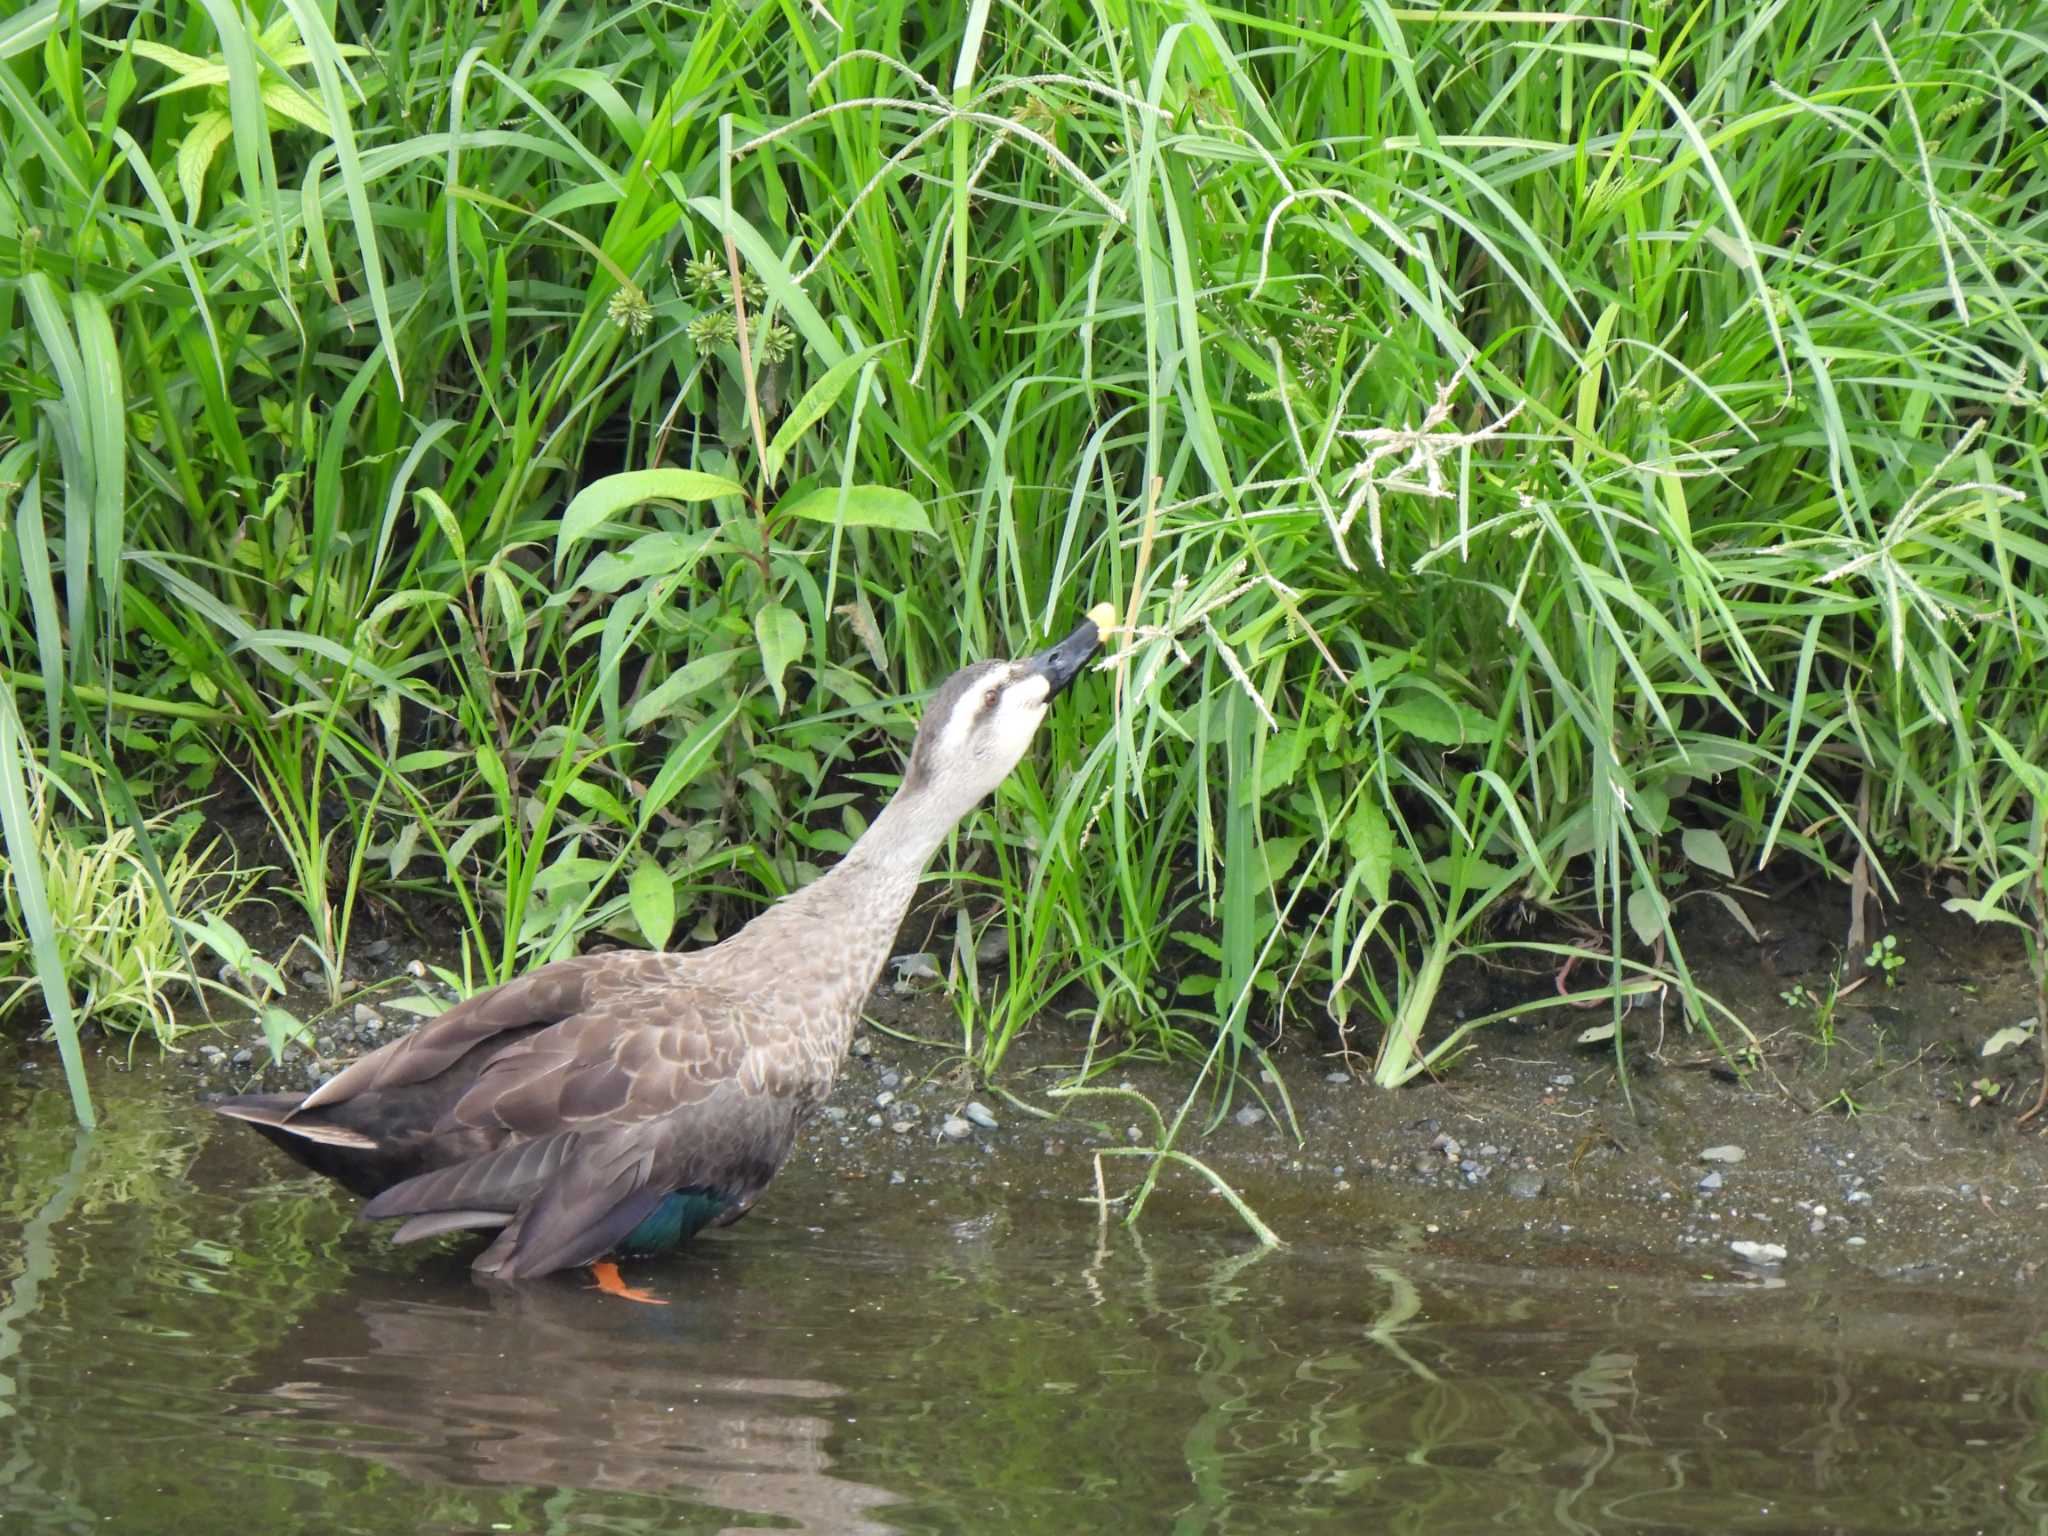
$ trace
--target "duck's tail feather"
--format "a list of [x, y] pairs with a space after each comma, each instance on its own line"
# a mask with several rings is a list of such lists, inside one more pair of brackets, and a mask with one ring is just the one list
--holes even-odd
[[244, 1094], [215, 1100], [208, 1106], [221, 1115], [254, 1124], [275, 1140], [285, 1135], [333, 1147], [370, 1151], [378, 1150], [378, 1143], [370, 1137], [317, 1116], [294, 1118], [303, 1101], [300, 1095], [285, 1093]]

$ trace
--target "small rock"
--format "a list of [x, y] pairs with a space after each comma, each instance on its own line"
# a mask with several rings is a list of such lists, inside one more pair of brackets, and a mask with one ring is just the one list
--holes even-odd
[[866, 1123], [870, 1128], [879, 1129], [884, 1123], [880, 1114], [871, 1114], [866, 1117]]
[[1248, 1127], [1257, 1125], [1265, 1118], [1264, 1111], [1257, 1106], [1248, 1105], [1241, 1108], [1234, 1114], [1233, 1118], [1237, 1124]]
[[865, 1059], [871, 1056], [873, 1052], [872, 1042], [864, 1035], [853, 1040], [850, 1050], [851, 1055], [857, 1058]]
[[823, 1112], [826, 1119], [836, 1124], [845, 1122], [848, 1118], [848, 1112], [843, 1106], [831, 1105], [825, 1108]]
[[1550, 1084], [1556, 1087], [1567, 1088], [1573, 1086], [1575, 1082], [1575, 1074], [1568, 1072], [1554, 1074], [1550, 1079]]
[[1416, 1173], [1424, 1175], [1433, 1175], [1441, 1165], [1440, 1160], [1425, 1153], [1419, 1154], [1414, 1158], [1411, 1166]]
[[1446, 1161], [1457, 1162], [1462, 1156], [1462, 1149], [1457, 1140], [1446, 1133], [1439, 1133], [1433, 1140], [1431, 1144], [1432, 1149], [1440, 1152]]
[[963, 1113], [966, 1119], [974, 1125], [986, 1130], [994, 1131], [1000, 1127], [996, 1117], [988, 1108], [977, 1101], [970, 1101], [964, 1108]]
[[227, 1053], [219, 1046], [211, 1044], [203, 1044], [198, 1049], [198, 1054], [203, 1061], [210, 1065], [217, 1065], [225, 1058]]
[[1861, 1236], [1851, 1236], [1845, 1239], [1845, 1245], [1850, 1246], [1864, 1246], [1867, 1240]]
[[948, 1139], [957, 1141], [967, 1138], [971, 1132], [971, 1127], [968, 1121], [958, 1116], [948, 1116], [942, 1123], [941, 1128], [942, 1134]]
[[896, 1135], [907, 1135], [913, 1127], [912, 1122], [908, 1120], [898, 1120], [890, 1124], [890, 1130]]
[[882, 1072], [880, 1079], [881, 1088], [892, 1090], [898, 1088], [902, 1083], [901, 1073], [891, 1068]]
[[1742, 1147], [1735, 1145], [1720, 1145], [1703, 1149], [1699, 1155], [1701, 1161], [1729, 1164], [1738, 1164], [1745, 1160], [1746, 1152]]
[[1518, 1198], [1527, 1199], [1541, 1198], [1547, 1191], [1547, 1180], [1542, 1173], [1532, 1170], [1522, 1170], [1511, 1174], [1506, 1183], [1506, 1188], [1509, 1194]]
[[1325, 1081], [1333, 1083], [1347, 1083], [1351, 1081], [1351, 1076], [1349, 1072], [1341, 1069], [1327, 1072], [1325, 1076]]
[[1859, 1204], [1872, 1202], [1873, 1196], [1869, 1191], [1864, 1189], [1856, 1189], [1849, 1192], [1846, 1197], [1846, 1202], [1852, 1204]]
[[892, 1170], [889, 1176], [889, 1183], [893, 1186], [899, 1186], [908, 1182], [906, 1176], [901, 1170]]
[[389, 955], [393, 949], [393, 943], [388, 939], [380, 938], [371, 941], [364, 945], [362, 953], [366, 959], [381, 959]]
[[1125, 1136], [1128, 1143], [1132, 1145], [1141, 1145], [1144, 1140], [1143, 1132], [1137, 1125], [1131, 1125], [1126, 1128]]
[[1774, 1266], [1782, 1264], [1787, 1256], [1787, 1249], [1781, 1244], [1734, 1240], [1729, 1243], [1730, 1249], [1739, 1257], [1753, 1264], [1761, 1266]]
[[875, 1096], [874, 1103], [878, 1109], [886, 1109], [896, 1101], [896, 1095], [886, 1089]]
[[1478, 1150], [1478, 1155], [1482, 1158], [1494, 1158], [1500, 1156], [1500, 1150], [1497, 1146], [1490, 1144], [1484, 1144]]
[[1723, 1186], [1724, 1181], [1722, 1173], [1718, 1170], [1710, 1172], [1699, 1180], [1698, 1188], [1702, 1191], [1711, 1193], [1720, 1190]]
[[977, 962], [983, 965], [999, 965], [1007, 962], [1009, 950], [1007, 926], [998, 922], [991, 923], [978, 942], [975, 951]]
[[353, 1020], [358, 1027], [372, 1028], [380, 1026], [384, 1022], [381, 1015], [367, 1004], [357, 1003], [354, 1008], [352, 1015]]
[[233, 1066], [245, 1067], [253, 1063], [254, 1053], [250, 1048], [245, 1047], [235, 1051], [230, 1059]]

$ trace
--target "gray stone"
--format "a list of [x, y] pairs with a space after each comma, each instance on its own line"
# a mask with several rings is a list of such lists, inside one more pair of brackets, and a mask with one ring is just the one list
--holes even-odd
[[1265, 1118], [1264, 1111], [1256, 1106], [1248, 1105], [1239, 1109], [1233, 1117], [1237, 1124], [1247, 1127], [1257, 1125]]
[[373, 1028], [381, 1026], [383, 1022], [382, 1016], [367, 1004], [358, 1003], [354, 1007], [352, 1015], [355, 1024], [364, 1028]]
[[1868, 1203], [1872, 1201], [1873, 1197], [1870, 1191], [1863, 1189], [1856, 1189], [1849, 1192], [1846, 1197], [1847, 1203], [1855, 1204]]
[[889, 1183], [893, 1186], [899, 1186], [907, 1183], [906, 1175], [901, 1170], [892, 1170], [889, 1176]]
[[878, 1109], [886, 1109], [896, 1101], [896, 1095], [886, 1089], [875, 1096], [874, 1103]]
[[892, 1090], [898, 1088], [902, 1081], [901, 1075], [898, 1071], [892, 1069], [883, 1071], [880, 1078], [881, 1088]]
[[848, 1118], [848, 1110], [841, 1106], [831, 1105], [825, 1108], [823, 1112], [826, 1119], [836, 1124], [845, 1122]]
[[964, 1117], [975, 1126], [992, 1131], [999, 1128], [997, 1117], [985, 1106], [977, 1101], [970, 1101], [963, 1110]]
[[870, 1128], [879, 1129], [884, 1123], [880, 1114], [871, 1114], [866, 1117], [866, 1123]]
[[1699, 1155], [1701, 1161], [1729, 1164], [1738, 1164], [1745, 1160], [1746, 1152], [1742, 1147], [1735, 1145], [1720, 1145], [1703, 1149]]
[[239, 1067], [249, 1066], [253, 1062], [254, 1054], [250, 1048], [245, 1047], [235, 1051], [232, 1055], [231, 1060], [232, 1064]]
[[1723, 1187], [1724, 1179], [1722, 1174], [1719, 1170], [1711, 1171], [1698, 1181], [1698, 1188], [1703, 1191], [1711, 1193], [1719, 1190]]
[[873, 1052], [872, 1042], [864, 1035], [853, 1040], [850, 1050], [851, 1055], [857, 1058], [865, 1059], [871, 1056]]
[[1547, 1193], [1547, 1179], [1542, 1173], [1532, 1170], [1520, 1170], [1511, 1174], [1506, 1182], [1506, 1189], [1510, 1195], [1524, 1199], [1539, 1199]]
[[1351, 1081], [1351, 1074], [1347, 1071], [1341, 1069], [1327, 1072], [1325, 1076], [1325, 1081], [1333, 1083], [1347, 1083]]
[[1776, 1266], [1782, 1264], [1787, 1256], [1787, 1250], [1783, 1245], [1742, 1240], [1734, 1240], [1729, 1243], [1730, 1249], [1739, 1257], [1757, 1266]]
[[971, 1134], [971, 1128], [968, 1121], [958, 1116], [948, 1116], [943, 1122], [941, 1128], [943, 1135], [950, 1140], [963, 1140]]
[[891, 1123], [890, 1130], [896, 1135], [906, 1135], [913, 1129], [912, 1121], [906, 1120], [899, 1120]]

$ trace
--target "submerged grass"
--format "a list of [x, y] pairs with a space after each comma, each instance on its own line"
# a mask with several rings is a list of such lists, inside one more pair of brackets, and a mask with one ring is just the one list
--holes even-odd
[[910, 700], [961, 659], [1023, 648], [1105, 598], [1125, 617], [1104, 672], [1049, 724], [1050, 747], [960, 836], [950, 868], [973, 924], [1006, 909], [1007, 991], [961, 1010], [989, 1069], [1027, 1018], [1084, 994], [1104, 1031], [1145, 1048], [1235, 1059], [1293, 1027], [1368, 1049], [1384, 1086], [1442, 1067], [1472, 1039], [1431, 1033], [1447, 967], [1516, 946], [1502, 914], [1549, 913], [1524, 955], [1604, 954], [1614, 1023], [1648, 976], [1702, 1029], [1729, 1027], [1690, 983], [1678, 913], [1795, 863], [1880, 897], [1902, 866], [1937, 871], [1985, 909], [2027, 916], [2042, 741], [2048, 418], [2048, 57], [2031, 33], [1971, 4], [1408, 10], [1343, 5], [1306, 20], [1206, 5], [813, 3], [482, 11], [408, 0], [364, 12], [257, 6], [30, 9], [0, 23], [1, 664], [48, 772], [97, 756], [155, 805], [228, 770], [255, 785], [290, 855], [286, 882], [331, 970], [365, 892], [447, 901], [486, 980], [608, 932], [635, 942], [713, 932], [830, 862], [888, 783]]

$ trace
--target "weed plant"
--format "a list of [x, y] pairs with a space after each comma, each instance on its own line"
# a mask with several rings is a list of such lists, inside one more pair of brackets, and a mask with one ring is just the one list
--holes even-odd
[[1553, 913], [1530, 955], [1604, 954], [1611, 1005], [1661, 984], [1700, 1027], [1730, 1026], [1691, 985], [1676, 915], [1792, 863], [1889, 886], [1901, 866], [1938, 870], [1991, 912], [2035, 899], [2015, 863], [2039, 800], [2011, 764], [2041, 761], [2048, 420], [2048, 61], [2037, 28], [1993, 7], [1814, 0], [1489, 10], [869, 0], [590, 7], [36, 2], [0, 21], [0, 663], [24, 728], [0, 774], [119, 769], [147, 805], [239, 772], [263, 800], [289, 853], [285, 877], [331, 966], [360, 893], [409, 894], [455, 914], [480, 981], [608, 934], [658, 943], [721, 931], [841, 852], [892, 781], [915, 697], [960, 661], [1033, 645], [1105, 598], [1125, 617], [1104, 671], [1051, 720], [1048, 746], [960, 836], [943, 875], [975, 924], [1007, 911], [1007, 990], [961, 1004], [975, 1056], [990, 1069], [1033, 1014], [1085, 997], [1104, 1038], [1184, 1054], [1333, 1026], [1397, 1085], [1474, 1043], [1429, 1028], [1447, 966], [1523, 944], [1501, 913]]

